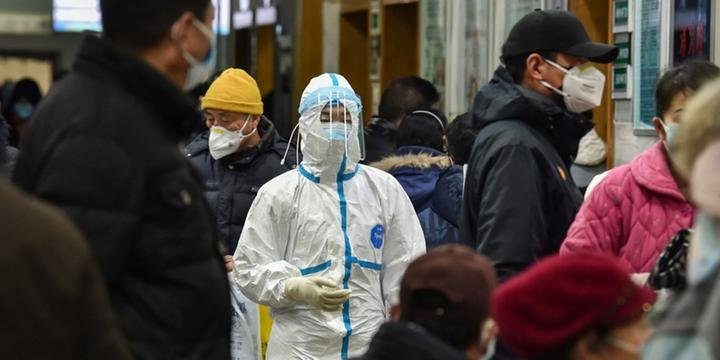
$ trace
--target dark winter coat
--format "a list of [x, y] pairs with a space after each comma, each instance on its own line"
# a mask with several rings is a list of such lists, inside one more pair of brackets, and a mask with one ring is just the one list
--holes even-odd
[[9, 126], [3, 117], [0, 115], [0, 178], [10, 179], [13, 171], [18, 154], [18, 150], [15, 148], [9, 145], [9, 134], [10, 136]]
[[79, 232], [59, 211], [22, 194], [0, 179], [0, 233], [2, 237], [0, 246], [0, 320], [0, 359], [7, 359], [112, 360], [131, 359], [110, 305], [104, 284], [88, 247]]
[[426, 331], [418, 325], [406, 322], [389, 322], [382, 325], [376, 334], [373, 338], [365, 355], [355, 360], [389, 360], [402, 359], [425, 360], [467, 360], [465, 354], [455, 349], [441, 340]]
[[461, 167], [453, 166], [449, 158], [441, 152], [430, 148], [417, 146], [408, 146], [400, 148], [392, 155], [379, 162], [373, 163], [372, 166], [390, 173], [396, 178], [408, 195], [414, 206], [424, 234], [427, 248], [448, 244], [460, 242], [458, 226], [462, 196], [463, 176]]
[[234, 154], [215, 160], [210, 154], [208, 146], [208, 132], [198, 135], [186, 148], [187, 155], [200, 172], [204, 180], [206, 196], [215, 214], [221, 239], [227, 246], [228, 254], [232, 255], [237, 245], [247, 214], [260, 187], [273, 178], [295, 167], [296, 161], [295, 147], [291, 147], [284, 165], [280, 164], [288, 143], [277, 133], [272, 122], [264, 118], [258, 126], [258, 131], [261, 136], [261, 141], [257, 146], [241, 153]]
[[473, 120], [480, 128], [473, 147], [466, 176], [461, 225], [462, 238], [492, 260], [500, 280], [504, 281], [521, 271], [540, 258], [557, 252], [582, 202], [582, 196], [570, 175], [569, 168], [576, 153], [580, 138], [592, 128], [592, 123], [579, 114], [571, 113], [540, 94], [515, 84], [507, 70], [500, 66], [491, 81], [477, 93], [472, 110]]
[[183, 93], [145, 62], [123, 52], [107, 41], [87, 36], [82, 45], [72, 73], [55, 85], [38, 109], [23, 145], [14, 176], [14, 181], [25, 189], [59, 206], [67, 212], [86, 236], [95, 254], [132, 353], [138, 359], [227, 359], [229, 354], [230, 299], [227, 278], [213, 219], [197, 173], [182, 151], [180, 144], [199, 120], [199, 114]]
[[365, 156], [364, 163], [368, 164], [382, 160], [384, 157], [392, 155], [396, 149], [397, 126], [391, 121], [380, 118], [375, 118], [365, 129], [364, 133], [365, 151]]

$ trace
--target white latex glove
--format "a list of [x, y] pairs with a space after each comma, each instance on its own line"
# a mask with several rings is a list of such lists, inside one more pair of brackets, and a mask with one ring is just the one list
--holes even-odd
[[325, 277], [294, 277], [286, 280], [284, 286], [284, 293], [289, 299], [304, 302], [308, 304], [327, 311], [335, 311], [340, 309], [343, 303], [349, 298], [351, 291], [348, 289], [340, 289], [337, 283]]
[[645, 286], [649, 277], [649, 273], [645, 272], [647, 273], [635, 273], [631, 274], [631, 279], [636, 285], [641, 286]]

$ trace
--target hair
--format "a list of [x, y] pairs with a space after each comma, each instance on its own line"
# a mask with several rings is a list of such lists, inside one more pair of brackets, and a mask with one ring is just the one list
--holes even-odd
[[556, 61], [558, 52], [554, 51], [544, 50], [515, 56], [502, 60], [505, 67], [512, 77], [514, 82], [517, 84], [521, 84], [523, 80], [527, 67], [527, 58], [534, 53], [537, 53], [545, 59], [553, 61]]
[[481, 320], [487, 319], [488, 314], [470, 314], [457, 319], [451, 319], [445, 316], [436, 314], [436, 310], [440, 308], [447, 309], [453, 306], [450, 300], [440, 292], [433, 290], [419, 290], [414, 292], [413, 297], [413, 301], [412, 312], [403, 311], [400, 315], [400, 321], [412, 322], [421, 326], [427, 331], [441, 340], [459, 350], [464, 351], [473, 344], [477, 343], [480, 338], [481, 325], [482, 321], [478, 323], [478, 316], [481, 316]]
[[402, 118], [415, 110], [423, 108], [432, 108], [440, 99], [440, 94], [432, 83], [426, 80], [416, 76], [410, 76], [392, 80], [383, 93], [379, 105], [378, 113], [379, 117], [391, 121], [395, 121]]
[[472, 118], [472, 114], [468, 112], [458, 116], [450, 123], [446, 129], [447, 136], [448, 150], [449, 153], [452, 157], [455, 164], [462, 165], [467, 163], [471, 154], [473, 145], [479, 129], [474, 124]]
[[655, 90], [656, 112], [656, 116], [662, 118], [665, 112], [669, 110], [671, 104], [676, 95], [683, 93], [696, 91], [709, 81], [720, 76], [720, 69], [713, 63], [703, 60], [692, 60], [678, 66], [670, 68], [657, 81]]
[[690, 100], [682, 115], [683, 121], [678, 131], [677, 137], [670, 146], [674, 163], [684, 177], [688, 179], [697, 158], [709, 144], [720, 139], [720, 103], [718, 99], [720, 95], [720, 79], [716, 79], [701, 90]]
[[168, 33], [173, 23], [186, 11], [191, 11], [200, 21], [204, 21], [208, 6], [212, 0], [101, 0], [100, 4], [102, 16], [103, 36], [122, 47], [135, 51], [145, 50], [157, 45]]
[[[420, 109], [407, 115], [399, 127], [397, 137], [397, 146], [422, 146], [445, 152], [445, 128], [447, 121], [443, 113], [434, 109]], [[425, 112], [431, 113], [439, 118], [442, 124], [433, 116]]]

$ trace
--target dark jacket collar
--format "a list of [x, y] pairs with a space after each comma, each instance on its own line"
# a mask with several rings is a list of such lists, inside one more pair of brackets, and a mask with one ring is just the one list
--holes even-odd
[[515, 83], [510, 74], [504, 67], [500, 66], [495, 72], [492, 80], [480, 89], [474, 100], [472, 110], [474, 123], [481, 128], [495, 122], [505, 120], [519, 120], [527, 123], [544, 134], [553, 145], [565, 162], [571, 163], [576, 155], [579, 142], [582, 137], [594, 127], [592, 121], [580, 114], [573, 113], [542, 95], [534, 91], [525, 88]]
[[154, 69], [144, 61], [125, 52], [110, 42], [93, 36], [86, 36], [83, 42], [73, 68], [78, 72], [108, 83], [117, 84], [145, 104], [148, 111], [155, 115], [159, 123], [171, 136], [175, 140], [185, 139], [190, 135], [193, 128], [200, 120], [200, 115], [198, 111], [192, 104], [188, 96], [182, 92], [163, 75]]

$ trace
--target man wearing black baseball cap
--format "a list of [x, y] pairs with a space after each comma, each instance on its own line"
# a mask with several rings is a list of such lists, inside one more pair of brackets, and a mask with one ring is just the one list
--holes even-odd
[[593, 121], [581, 115], [600, 105], [606, 77], [588, 62], [609, 63], [617, 57], [618, 49], [614, 46], [591, 41], [579, 20], [569, 12], [553, 10], [536, 10], [522, 18], [512, 29], [502, 49], [502, 65], [497, 69], [492, 80], [478, 91], [471, 109], [474, 124], [480, 129], [469, 161], [461, 221], [462, 236], [466, 242], [491, 259], [501, 282], [515, 275], [540, 258], [557, 251], [582, 201], [582, 197], [568, 171], [576, 154], [580, 138], [592, 129]]

